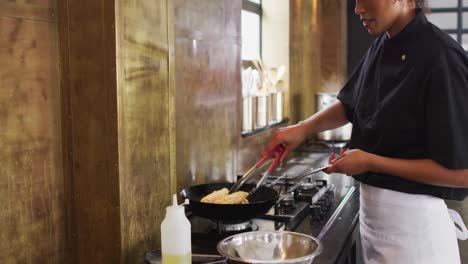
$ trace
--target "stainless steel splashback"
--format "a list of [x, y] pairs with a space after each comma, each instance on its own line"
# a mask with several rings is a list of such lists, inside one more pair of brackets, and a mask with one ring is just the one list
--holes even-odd
[[177, 185], [179, 190], [197, 183], [203, 183], [225, 181], [231, 181], [235, 179], [237, 149], [241, 131], [240, 115], [242, 103], [241, 93], [240, 62], [241, 48], [240, 21], [241, 1], [202, 1], [175, 1], [174, 7], [175, 47], [175, 67], [176, 157], [176, 165]]

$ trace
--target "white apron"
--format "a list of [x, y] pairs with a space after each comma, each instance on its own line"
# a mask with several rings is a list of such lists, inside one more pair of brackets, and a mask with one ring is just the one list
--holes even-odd
[[363, 260], [365, 264], [460, 264], [460, 259], [455, 226], [450, 214], [458, 215], [458, 225], [464, 228], [464, 232], [458, 232], [459, 238], [466, 238], [468, 232], [459, 215], [454, 211], [450, 213], [443, 199], [425, 195], [408, 194], [375, 187], [361, 183], [360, 194], [360, 226]]

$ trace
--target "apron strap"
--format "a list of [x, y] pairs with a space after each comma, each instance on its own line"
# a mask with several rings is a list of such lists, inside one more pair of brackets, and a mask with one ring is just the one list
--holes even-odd
[[464, 223], [461, 217], [457, 211], [450, 209], [448, 209], [449, 214], [455, 225], [456, 233], [458, 239], [461, 240], [467, 240], [468, 238], [468, 232], [467, 228]]

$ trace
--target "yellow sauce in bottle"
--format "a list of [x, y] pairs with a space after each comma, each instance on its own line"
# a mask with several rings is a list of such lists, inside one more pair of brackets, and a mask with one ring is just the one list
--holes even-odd
[[191, 257], [191, 253], [184, 255], [173, 255], [163, 254], [162, 257], [162, 264], [191, 264], [192, 262]]

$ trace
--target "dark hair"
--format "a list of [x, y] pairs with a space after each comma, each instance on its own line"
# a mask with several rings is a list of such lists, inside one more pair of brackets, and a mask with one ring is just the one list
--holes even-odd
[[417, 9], [420, 9], [427, 13], [428, 11], [429, 13], [429, 5], [427, 0], [414, 0], [415, 5]]

